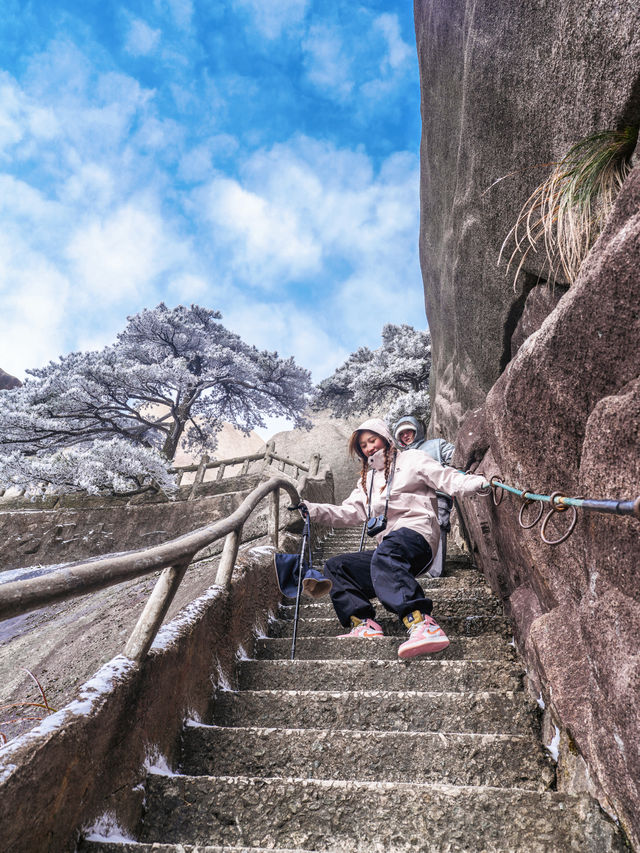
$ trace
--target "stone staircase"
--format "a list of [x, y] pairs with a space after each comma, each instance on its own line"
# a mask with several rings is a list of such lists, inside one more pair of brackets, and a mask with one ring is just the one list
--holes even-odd
[[[294, 606], [283, 606], [268, 638], [257, 638], [253, 659], [239, 661], [234, 689], [216, 693], [207, 725], [191, 722], [184, 729], [180, 775], [148, 774], [145, 813], [138, 842], [84, 841], [80, 849], [86, 853], [185, 853], [250, 850], [305, 851], [503, 851], [589, 851], [593, 853], [626, 849], [616, 828], [591, 798], [554, 792], [555, 768], [540, 741], [538, 712], [523, 692], [523, 675], [501, 607], [477, 571], [450, 563], [445, 578], [422, 580], [434, 602], [434, 616], [452, 640], [448, 649], [434, 656], [401, 663], [395, 654], [405, 631], [379, 607], [378, 617], [388, 636], [375, 640], [338, 640], [334, 636], [342, 631], [329, 602], [302, 605], [295, 661], [289, 661]], [[359, 536], [355, 531], [339, 531], [318, 547], [318, 559], [358, 548]]]

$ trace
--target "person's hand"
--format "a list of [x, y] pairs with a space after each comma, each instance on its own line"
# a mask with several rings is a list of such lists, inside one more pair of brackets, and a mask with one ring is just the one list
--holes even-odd
[[309, 514], [307, 506], [304, 502], [299, 502], [298, 504], [289, 506], [287, 510], [292, 511], [298, 510], [303, 518], [306, 519]]

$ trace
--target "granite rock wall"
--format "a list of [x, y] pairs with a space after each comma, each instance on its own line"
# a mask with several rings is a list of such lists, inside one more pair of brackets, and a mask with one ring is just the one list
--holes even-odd
[[422, 93], [421, 194], [420, 256], [425, 287], [425, 305], [432, 337], [433, 415], [430, 432], [452, 439], [465, 413], [478, 407], [511, 358], [514, 338], [521, 341], [540, 324], [544, 301], [550, 311], [562, 292], [562, 282], [555, 296], [547, 294], [542, 254], [530, 254], [514, 288], [514, 266], [508, 272], [505, 260], [498, 264], [501, 247], [528, 196], [550, 171], [549, 164], [562, 156], [570, 146], [592, 132], [640, 123], [640, 5], [606, 0], [474, 0], [415, 0], [415, 20]]
[[[574, 284], [547, 284], [541, 254], [531, 254], [516, 281], [497, 256], [527, 197], [572, 144], [594, 131], [640, 123], [640, 6], [603, 0], [525, 0], [520, 5], [487, 0], [415, 0], [415, 17], [422, 90], [421, 209], [420, 246], [427, 314], [433, 341], [433, 419], [429, 431], [456, 440], [456, 464], [489, 472], [500, 471], [506, 482], [532, 492], [630, 500], [640, 495], [640, 171], [638, 153], [613, 212]], [[576, 530], [565, 543], [548, 547], [539, 538], [540, 523], [528, 531], [518, 526], [519, 499], [507, 496], [497, 508], [488, 498], [469, 499], [460, 507], [476, 560], [503, 599], [528, 670], [530, 688], [545, 706], [546, 741], [559, 731], [558, 788], [590, 790], [622, 824], [636, 850], [640, 848], [640, 591], [640, 520], [578, 511]], [[568, 511], [554, 518], [559, 530], [570, 520]]]
[[[497, 508], [488, 499], [467, 502], [461, 510], [476, 550], [476, 558], [495, 589], [503, 598], [513, 622], [517, 643], [526, 660], [533, 689], [543, 697], [554, 723], [565, 733], [566, 746], [583, 757], [586, 766], [581, 785], [591, 790], [618, 817], [637, 846], [640, 836], [640, 656], [637, 649], [640, 632], [640, 519], [578, 511], [576, 529], [567, 541], [555, 546], [544, 545], [539, 534], [542, 521], [528, 531], [517, 524], [521, 501], [507, 496]], [[580, 277], [535, 334], [531, 335], [488, 394], [485, 404], [466, 419], [459, 432], [455, 462], [488, 471], [499, 470], [506, 482], [534, 493], [632, 500], [640, 496], [640, 306], [630, 304], [630, 294], [637, 296], [640, 240], [640, 170], [638, 166], [627, 180], [611, 218]], [[569, 509], [550, 522], [546, 538], [557, 538], [572, 520]], [[571, 756], [562, 757], [559, 778], [575, 783], [571, 773], [561, 767]], [[523, 521], [533, 520], [529, 507]]]

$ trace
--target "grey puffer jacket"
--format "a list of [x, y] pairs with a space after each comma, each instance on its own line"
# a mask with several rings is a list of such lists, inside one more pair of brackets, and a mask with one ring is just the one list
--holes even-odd
[[[412, 416], [404, 416], [398, 420], [393, 429], [393, 433], [396, 444], [401, 451], [409, 449], [420, 450], [428, 454], [437, 461], [445, 465], [449, 465], [455, 449], [453, 444], [441, 438], [425, 439], [424, 434], [424, 429], [417, 419]], [[415, 437], [412, 443], [408, 445], [401, 445], [399, 438], [400, 433], [407, 429], [411, 429], [415, 431]]]
[[[483, 476], [462, 474], [451, 468], [444, 467], [422, 451], [407, 450], [396, 455], [395, 470], [393, 474], [387, 512], [387, 528], [376, 537], [379, 542], [392, 531], [406, 527], [423, 535], [435, 555], [440, 541], [440, 531], [437, 514], [436, 489], [455, 496], [472, 495], [489, 485]], [[371, 517], [384, 514], [387, 488], [384, 473], [384, 450], [379, 450], [368, 458], [368, 469], [365, 492], [360, 481], [350, 495], [339, 505], [312, 503], [306, 503], [312, 520], [325, 526], [350, 527], [363, 523], [367, 518], [368, 492], [373, 477]], [[392, 437], [384, 422], [379, 419], [369, 419], [362, 423], [357, 429], [371, 431], [383, 437], [393, 446]]]

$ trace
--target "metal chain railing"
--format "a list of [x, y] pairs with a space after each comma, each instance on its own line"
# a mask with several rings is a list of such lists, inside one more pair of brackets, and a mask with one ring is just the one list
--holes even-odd
[[[593, 499], [581, 497], [567, 497], [559, 491], [554, 491], [549, 495], [536, 493], [529, 489], [521, 489], [504, 483], [500, 477], [494, 476], [489, 480], [490, 490], [486, 493], [491, 495], [494, 505], [499, 506], [503, 499], [505, 493], [510, 493], [522, 499], [518, 517], [519, 524], [524, 529], [530, 529], [536, 526], [544, 514], [544, 504], [548, 503], [550, 507], [541, 524], [540, 533], [542, 541], [549, 545], [556, 545], [566, 541], [575, 528], [577, 521], [577, 509], [623, 516], [631, 516], [640, 520], [640, 496], [634, 499], [615, 500], [611, 499]], [[547, 535], [551, 520], [566, 511], [570, 511], [570, 521], [567, 528], [559, 537], [552, 539]], [[539, 506], [531, 516], [525, 520], [529, 506], [533, 507], [537, 502]]]

